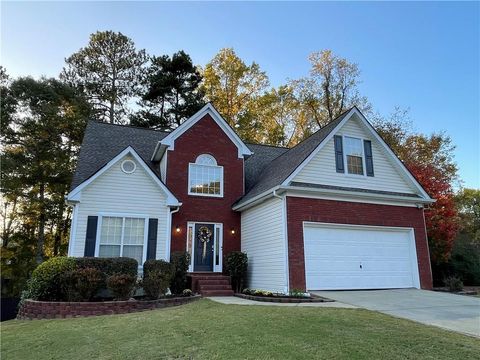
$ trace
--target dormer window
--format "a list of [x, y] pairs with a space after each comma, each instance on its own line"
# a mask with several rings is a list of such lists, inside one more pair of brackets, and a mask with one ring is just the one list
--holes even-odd
[[189, 195], [223, 197], [223, 167], [217, 165], [217, 160], [212, 156], [207, 154], [199, 155], [194, 163], [189, 163], [189, 186], [188, 193]]
[[363, 145], [361, 139], [345, 136], [345, 147], [344, 145], [347, 166], [347, 170], [349, 174], [362, 175], [364, 174], [363, 155]]

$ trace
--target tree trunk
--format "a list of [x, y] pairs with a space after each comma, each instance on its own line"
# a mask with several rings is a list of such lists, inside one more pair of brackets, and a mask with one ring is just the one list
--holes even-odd
[[54, 245], [53, 252], [54, 256], [55, 256], [59, 255], [61, 243], [64, 227], [64, 221], [65, 223], [64, 216], [65, 202], [61, 200], [58, 217], [57, 218], [56, 231], [54, 239]]
[[45, 207], [45, 184], [41, 182], [39, 192], [40, 211], [39, 224], [39, 229], [37, 241], [37, 248], [36, 261], [39, 265], [43, 260], [44, 253], [45, 233], [45, 224], [46, 220]]
[[114, 124], [114, 101], [112, 100], [110, 100], [109, 118], [111, 124]]

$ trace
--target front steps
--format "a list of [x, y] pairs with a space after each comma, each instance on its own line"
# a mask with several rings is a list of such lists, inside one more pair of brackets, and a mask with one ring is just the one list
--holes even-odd
[[230, 282], [230, 277], [219, 273], [189, 273], [188, 276], [191, 283], [191, 288], [194, 293], [196, 292], [200, 294], [205, 297], [214, 296], [233, 296], [234, 294]]

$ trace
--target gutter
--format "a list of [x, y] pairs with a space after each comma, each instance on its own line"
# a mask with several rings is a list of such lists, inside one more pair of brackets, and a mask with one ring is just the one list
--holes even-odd
[[431, 204], [437, 200], [403, 196], [398, 196], [383, 194], [378, 194], [361, 192], [347, 191], [343, 190], [323, 189], [306, 187], [290, 186], [276, 186], [246, 201], [246, 202], [235, 205], [232, 209], [236, 211], [239, 210], [244, 210], [257, 204], [258, 203], [271, 196], [275, 197], [279, 197], [277, 193], [279, 192], [292, 191], [302, 192], [307, 194], [309, 193], [317, 195], [324, 195], [344, 197], [351, 197], [361, 199], [368, 199], [388, 201], [396, 201], [413, 204], [420, 206]]

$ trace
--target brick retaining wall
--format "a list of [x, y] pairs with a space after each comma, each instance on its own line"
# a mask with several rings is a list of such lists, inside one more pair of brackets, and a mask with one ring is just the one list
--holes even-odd
[[202, 296], [196, 295], [191, 297], [182, 297], [143, 301], [138, 300], [116, 301], [94, 302], [50, 302], [44, 301], [26, 300], [21, 307], [16, 318], [22, 320], [45, 319], [82, 317], [104, 315], [120, 314], [129, 313], [181, 305], [197, 300]]

